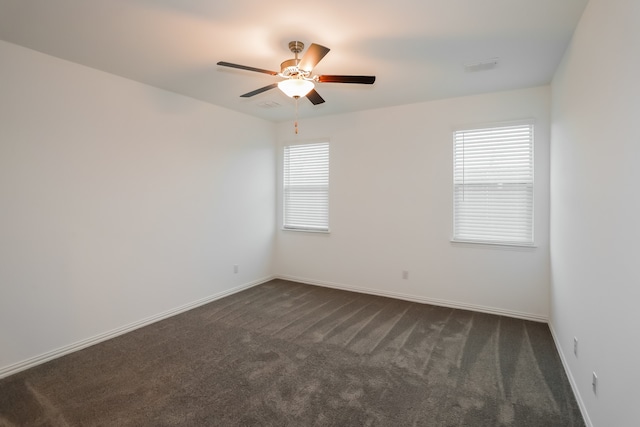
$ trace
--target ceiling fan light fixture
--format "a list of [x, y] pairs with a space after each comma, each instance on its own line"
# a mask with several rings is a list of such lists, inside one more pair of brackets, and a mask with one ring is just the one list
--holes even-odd
[[278, 88], [288, 96], [293, 98], [297, 98], [306, 96], [314, 87], [314, 83], [311, 81], [298, 78], [294, 78], [290, 79], [284, 80], [278, 83]]

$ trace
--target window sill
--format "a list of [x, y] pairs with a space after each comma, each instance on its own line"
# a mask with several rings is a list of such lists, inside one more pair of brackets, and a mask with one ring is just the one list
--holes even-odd
[[472, 247], [484, 247], [496, 249], [512, 250], [529, 251], [533, 251], [537, 249], [537, 246], [533, 244], [521, 244], [511, 243], [493, 242], [473, 241], [457, 240], [451, 239], [450, 242], [453, 246]]
[[281, 228], [281, 231], [294, 232], [310, 233], [317, 234], [330, 234], [330, 230], [316, 230], [308, 229], [288, 228], [283, 228], [285, 227]]

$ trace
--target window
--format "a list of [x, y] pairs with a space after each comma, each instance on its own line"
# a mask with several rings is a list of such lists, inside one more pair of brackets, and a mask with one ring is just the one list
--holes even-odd
[[534, 182], [533, 159], [533, 123], [521, 123], [467, 130], [454, 131], [454, 224], [453, 241], [503, 244], [510, 245], [533, 245], [533, 194]]
[[284, 229], [291, 230], [313, 231], [328, 232], [328, 221], [329, 161], [329, 142], [308, 144], [290, 145], [284, 147], [284, 160], [283, 171], [284, 191], [283, 195], [284, 203]]

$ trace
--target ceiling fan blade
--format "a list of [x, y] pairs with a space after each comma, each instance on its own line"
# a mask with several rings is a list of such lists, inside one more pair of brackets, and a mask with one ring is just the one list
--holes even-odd
[[330, 50], [329, 48], [313, 43], [312, 43], [304, 54], [298, 65], [298, 68], [305, 71], [311, 71], [319, 62]]
[[277, 83], [274, 83], [244, 94], [240, 96], [243, 97], [247, 98], [261, 93], [272, 89], [278, 87]]
[[263, 73], [271, 75], [277, 75], [278, 73], [274, 71], [251, 67], [237, 64], [221, 61], [216, 64], [222, 66], [240, 69], [250, 71]]
[[318, 77], [318, 81], [324, 83], [341, 83], [364, 84], [374, 84], [376, 77], [374, 76], [367, 76], [345, 75], [322, 75]]
[[315, 105], [317, 105], [325, 102], [325, 100], [319, 95], [315, 89], [313, 89], [305, 96]]

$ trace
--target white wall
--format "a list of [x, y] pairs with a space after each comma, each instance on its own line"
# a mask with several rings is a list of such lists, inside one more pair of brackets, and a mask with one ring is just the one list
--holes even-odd
[[[551, 324], [583, 405], [594, 426], [632, 427], [640, 425], [640, 368], [637, 361], [640, 350], [640, 275], [638, 268], [640, 257], [640, 190], [640, 127], [640, 3], [636, 0], [591, 0], [574, 35], [573, 40], [553, 81], [552, 121], [551, 224], [552, 292]], [[592, 393], [591, 380], [593, 370], [599, 375], [598, 395]], [[579, 339], [578, 357], [573, 354], [573, 336]]]
[[[0, 41], [0, 251], [0, 374], [24, 361], [225, 291], [270, 277], [275, 223], [275, 124], [246, 116], [12, 45]], [[239, 274], [233, 274], [233, 263], [240, 266]]]
[[[357, 288], [377, 293], [545, 320], [549, 309], [549, 253], [548, 249], [549, 169], [549, 125], [550, 87], [530, 89], [444, 100], [321, 118], [299, 120], [300, 135], [294, 136], [292, 122], [278, 125], [278, 140], [282, 143], [330, 137], [330, 234], [315, 234], [279, 230], [277, 236], [276, 275], [307, 282], [347, 288]], [[452, 131], [455, 126], [520, 119], [535, 118], [535, 171], [536, 175], [535, 212], [535, 249], [526, 250], [450, 243], [452, 228]], [[402, 280], [402, 270], [409, 271], [409, 280]]]

